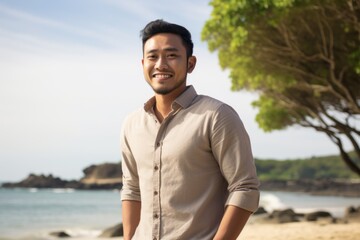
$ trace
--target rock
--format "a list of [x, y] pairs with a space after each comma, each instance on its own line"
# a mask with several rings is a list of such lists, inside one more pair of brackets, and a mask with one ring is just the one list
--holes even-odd
[[99, 179], [116, 178], [120, 178], [122, 177], [122, 173], [121, 164], [119, 163], [103, 163], [105, 164], [96, 165], [92, 165], [88, 167], [83, 170], [85, 177], [83, 178], [95, 178]]
[[294, 209], [286, 209], [284, 210], [276, 210], [271, 213], [268, 217], [269, 220], [273, 222], [279, 223], [283, 223], [298, 222], [298, 214], [297, 214], [292, 210]]
[[344, 219], [350, 222], [360, 222], [360, 206], [357, 207], [351, 206], [349, 207], [345, 210], [345, 212]]
[[106, 184], [117, 184], [122, 182], [122, 173], [121, 164], [119, 163], [103, 163], [105, 164], [96, 165], [92, 165], [84, 169], [83, 171], [85, 175], [80, 181], [85, 184], [99, 184], [97, 185]]
[[120, 224], [118, 224], [114, 226], [104, 230], [99, 237], [108, 238], [112, 237], [116, 237], [123, 236], [123, 226], [121, 222]]
[[253, 215], [266, 214], [267, 212], [263, 207], [259, 207], [257, 210], [257, 211], [254, 212]]
[[331, 214], [329, 212], [323, 211], [317, 211], [313, 212], [305, 214], [305, 220], [308, 221], [317, 221], [319, 217], [320, 218], [331, 218], [331, 219], [333, 218]]
[[92, 165], [84, 169], [83, 171], [85, 175], [80, 181], [74, 180], [69, 181], [61, 179], [52, 175], [51, 174], [47, 176], [42, 174], [41, 175], [31, 174], [26, 178], [20, 182], [10, 183], [3, 183], [0, 187], [9, 188], [14, 188], [18, 187], [23, 188], [67, 188], [80, 189], [91, 190], [114, 189], [122, 189], [122, 171], [120, 163], [106, 163], [104, 164], [96, 165]]
[[51, 232], [50, 235], [53, 236], [61, 238], [64, 238], [71, 237], [70, 235], [63, 231], [57, 231], [55, 232]]
[[61, 180], [61, 179], [57, 177], [53, 177], [51, 174], [47, 176], [42, 174], [43, 175], [30, 174], [28, 177], [21, 181], [17, 183], [5, 183], [1, 186], [6, 187], [13, 187], [34, 188], [65, 188], [67, 183], [67, 181]]

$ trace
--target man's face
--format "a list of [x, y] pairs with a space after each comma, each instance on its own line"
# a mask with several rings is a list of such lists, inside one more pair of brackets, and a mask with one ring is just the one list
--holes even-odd
[[179, 35], [168, 33], [161, 33], [156, 35], [155, 35], [146, 41], [144, 47], [144, 55], [142, 61], [144, 76], [146, 80], [153, 89], [155, 93], [163, 95], [171, 93], [178, 95], [184, 91], [186, 87], [186, 81], [187, 73], [191, 73], [195, 65], [197, 59], [193, 56], [187, 59], [186, 50]]

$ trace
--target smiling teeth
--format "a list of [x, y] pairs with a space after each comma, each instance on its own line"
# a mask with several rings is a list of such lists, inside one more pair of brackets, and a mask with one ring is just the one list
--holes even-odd
[[172, 76], [170, 75], [165, 75], [163, 74], [159, 75], [161, 74], [156, 74], [155, 77], [158, 78], [167, 78]]

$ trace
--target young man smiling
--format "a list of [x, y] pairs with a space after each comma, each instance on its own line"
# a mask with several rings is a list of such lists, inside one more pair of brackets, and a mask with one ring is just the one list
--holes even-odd
[[145, 79], [152, 88], [156, 95], [145, 104], [144, 108], [129, 115], [123, 125], [121, 142], [123, 175], [122, 206], [124, 233], [124, 240], [167, 239], [199, 240], [220, 239], [232, 240], [237, 238], [252, 212], [257, 209], [259, 198], [258, 184], [249, 138], [239, 117], [231, 107], [215, 99], [197, 94], [194, 88], [186, 84], [187, 74], [194, 70], [197, 58], [193, 55], [193, 45], [189, 31], [183, 27], [160, 20], [148, 23], [142, 31], [143, 51], [142, 65]]

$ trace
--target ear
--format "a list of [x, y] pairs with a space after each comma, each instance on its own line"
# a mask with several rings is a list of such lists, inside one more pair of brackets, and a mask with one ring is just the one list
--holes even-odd
[[144, 66], [144, 59], [141, 59], [142, 66]]
[[197, 60], [195, 56], [190, 56], [188, 59], [188, 61], [187, 72], [190, 73], [193, 71], [196, 65], [196, 62]]

